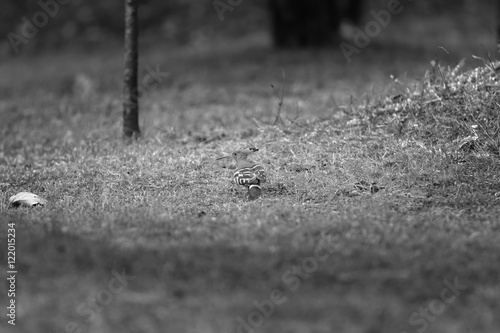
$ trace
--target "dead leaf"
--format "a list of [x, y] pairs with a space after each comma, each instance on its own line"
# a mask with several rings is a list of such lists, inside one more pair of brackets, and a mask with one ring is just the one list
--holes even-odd
[[39, 206], [37, 205], [44, 206], [47, 202], [47, 200], [35, 194], [28, 192], [21, 192], [17, 194], [10, 197], [9, 200], [10, 204], [15, 207], [23, 206], [30, 207]]

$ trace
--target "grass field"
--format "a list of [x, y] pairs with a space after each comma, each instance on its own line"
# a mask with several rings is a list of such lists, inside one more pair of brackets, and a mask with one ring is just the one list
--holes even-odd
[[[5, 240], [9, 222], [16, 224], [17, 306], [16, 327], [0, 322], [1, 332], [344, 332], [440, 332], [497, 333], [500, 329], [500, 105], [498, 64], [470, 58], [478, 50], [462, 45], [436, 57], [436, 47], [374, 42], [349, 67], [338, 50], [290, 53], [270, 51], [260, 35], [203, 49], [170, 49], [158, 46], [144, 51], [140, 68], [158, 68], [169, 74], [141, 99], [141, 140], [129, 145], [122, 144], [119, 100], [122, 59], [119, 51], [45, 53], [36, 58], [20, 57], [0, 65], [0, 108], [2, 115], [0, 152], [1, 236]], [[234, 162], [214, 159], [248, 145], [261, 149], [252, 157], [266, 167], [270, 180], [261, 199], [249, 201], [243, 191], [230, 183]], [[10, 209], [7, 198], [22, 190], [37, 193], [48, 200], [46, 207]], [[3, 272], [7, 258], [7, 245], [3, 240], [0, 255]], [[6, 296], [8, 284], [0, 285], [1, 294]], [[463, 56], [468, 57], [464, 66], [458, 63]]]

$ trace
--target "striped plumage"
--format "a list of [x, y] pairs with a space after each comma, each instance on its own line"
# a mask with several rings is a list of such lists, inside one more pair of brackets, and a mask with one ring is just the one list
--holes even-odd
[[237, 164], [236, 170], [233, 175], [233, 180], [235, 184], [245, 186], [248, 188], [248, 192], [251, 199], [255, 199], [261, 195], [261, 184], [267, 181], [265, 170], [263, 166], [259, 164], [252, 162], [248, 160], [248, 155], [259, 150], [255, 148], [247, 148], [245, 149], [239, 150], [232, 153], [232, 156], [235, 160]]
[[254, 164], [252, 165], [239, 168], [234, 172], [233, 177], [233, 181], [238, 185], [248, 186], [248, 191], [250, 198], [255, 199], [261, 195], [261, 188], [260, 184], [266, 182], [266, 178], [265, 171], [262, 165], [258, 164]]
[[266, 180], [265, 170], [262, 165], [258, 164], [254, 164], [252, 165], [239, 168], [234, 172], [233, 177], [234, 182], [239, 185], [247, 185], [264, 183]]

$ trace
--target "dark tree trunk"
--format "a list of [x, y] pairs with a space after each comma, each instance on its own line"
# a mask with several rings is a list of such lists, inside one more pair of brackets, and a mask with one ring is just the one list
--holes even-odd
[[496, 22], [497, 44], [498, 51], [500, 54], [500, 0], [497, 0], [496, 18]]
[[339, 2], [343, 0], [268, 0], [269, 10], [271, 18], [271, 27], [272, 35], [275, 46], [282, 48], [299, 47], [299, 48], [328, 46], [338, 39], [339, 27], [342, 19], [347, 18], [356, 23], [359, 17], [361, 4], [362, 0], [350, 0], [347, 4]]
[[125, 35], [124, 68], [123, 110], [123, 134], [124, 138], [129, 139], [140, 137], [139, 121], [138, 120], [139, 111], [138, 68], [138, 0], [125, 0]]
[[357, 25], [359, 24], [360, 18], [362, 15], [362, 0], [349, 0], [348, 3], [347, 10], [345, 14], [345, 17], [350, 20], [352, 24]]

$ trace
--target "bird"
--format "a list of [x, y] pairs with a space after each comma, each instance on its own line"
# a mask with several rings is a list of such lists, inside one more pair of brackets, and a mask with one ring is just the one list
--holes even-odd
[[266, 173], [264, 167], [260, 164], [249, 161], [248, 156], [253, 153], [260, 150], [253, 147], [234, 151], [231, 156], [224, 156], [218, 159], [233, 157], [237, 164], [235, 172], [233, 174], [233, 183], [247, 187], [250, 199], [256, 199], [261, 196], [262, 192], [261, 184], [267, 181]]

